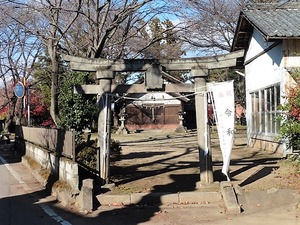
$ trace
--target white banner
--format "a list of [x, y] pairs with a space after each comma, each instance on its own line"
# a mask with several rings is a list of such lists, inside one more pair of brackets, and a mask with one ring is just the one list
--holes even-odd
[[208, 90], [211, 94], [214, 107], [214, 114], [216, 121], [220, 144], [221, 152], [222, 150], [223, 162], [222, 173], [226, 175], [228, 181], [230, 180], [229, 175], [229, 170], [230, 160], [233, 142], [234, 134], [234, 124], [235, 114], [234, 97], [233, 81], [217, 83], [207, 83]]

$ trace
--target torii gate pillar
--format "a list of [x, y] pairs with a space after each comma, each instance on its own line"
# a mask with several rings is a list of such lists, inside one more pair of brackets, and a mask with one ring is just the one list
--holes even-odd
[[200, 166], [200, 184], [208, 184], [213, 182], [212, 155], [210, 147], [209, 129], [208, 125], [207, 112], [207, 103], [206, 84], [206, 80], [208, 76], [208, 69], [206, 68], [191, 69], [191, 75], [194, 79], [195, 91], [195, 100], [197, 128], [197, 134], [198, 146]]
[[[109, 183], [110, 165], [110, 153], [111, 131], [111, 126], [110, 122], [111, 118], [111, 92], [112, 78], [103, 78], [99, 80], [100, 90], [98, 93], [98, 101], [100, 109], [98, 120], [98, 139], [97, 148], [98, 146], [97, 153], [97, 169], [100, 173], [100, 180], [103, 185]], [[101, 73], [106, 77], [113, 77], [113, 71], [97, 71], [97, 77]]]

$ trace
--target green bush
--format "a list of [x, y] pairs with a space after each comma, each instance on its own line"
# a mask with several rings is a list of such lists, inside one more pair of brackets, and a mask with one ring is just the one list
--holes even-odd
[[[79, 145], [77, 146], [76, 151], [77, 152], [76, 161], [86, 166], [96, 170], [97, 160], [97, 140], [91, 140], [89, 141], [83, 142]], [[111, 162], [114, 162], [120, 160], [122, 149], [120, 145], [120, 142], [113, 139], [111, 139], [111, 149], [110, 156]]]

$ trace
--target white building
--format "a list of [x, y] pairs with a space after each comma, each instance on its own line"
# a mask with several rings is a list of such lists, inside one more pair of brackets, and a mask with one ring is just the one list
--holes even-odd
[[245, 57], [239, 62], [245, 69], [246, 95], [247, 136], [249, 145], [261, 148], [261, 149], [287, 153], [284, 142], [278, 139], [278, 132], [279, 124], [275, 117], [280, 113], [277, 108], [279, 104], [283, 104], [285, 100], [284, 96], [291, 85], [296, 84], [290, 74], [291, 71], [300, 68], [300, 2], [296, 1], [291, 1], [285, 4], [265, 4], [267, 3], [256, 4], [249, 8], [242, 10], [240, 14], [231, 51], [245, 49]]

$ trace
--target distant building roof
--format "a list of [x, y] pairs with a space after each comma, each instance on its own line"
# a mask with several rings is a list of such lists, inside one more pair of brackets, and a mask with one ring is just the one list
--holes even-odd
[[300, 1], [295, 0], [284, 3], [266, 3], [254, 4], [243, 9], [240, 14], [236, 30], [231, 49], [231, 51], [234, 51], [247, 48], [254, 28], [258, 30], [263, 36], [267, 41], [270, 40], [290, 39], [295, 38], [300, 39]]

